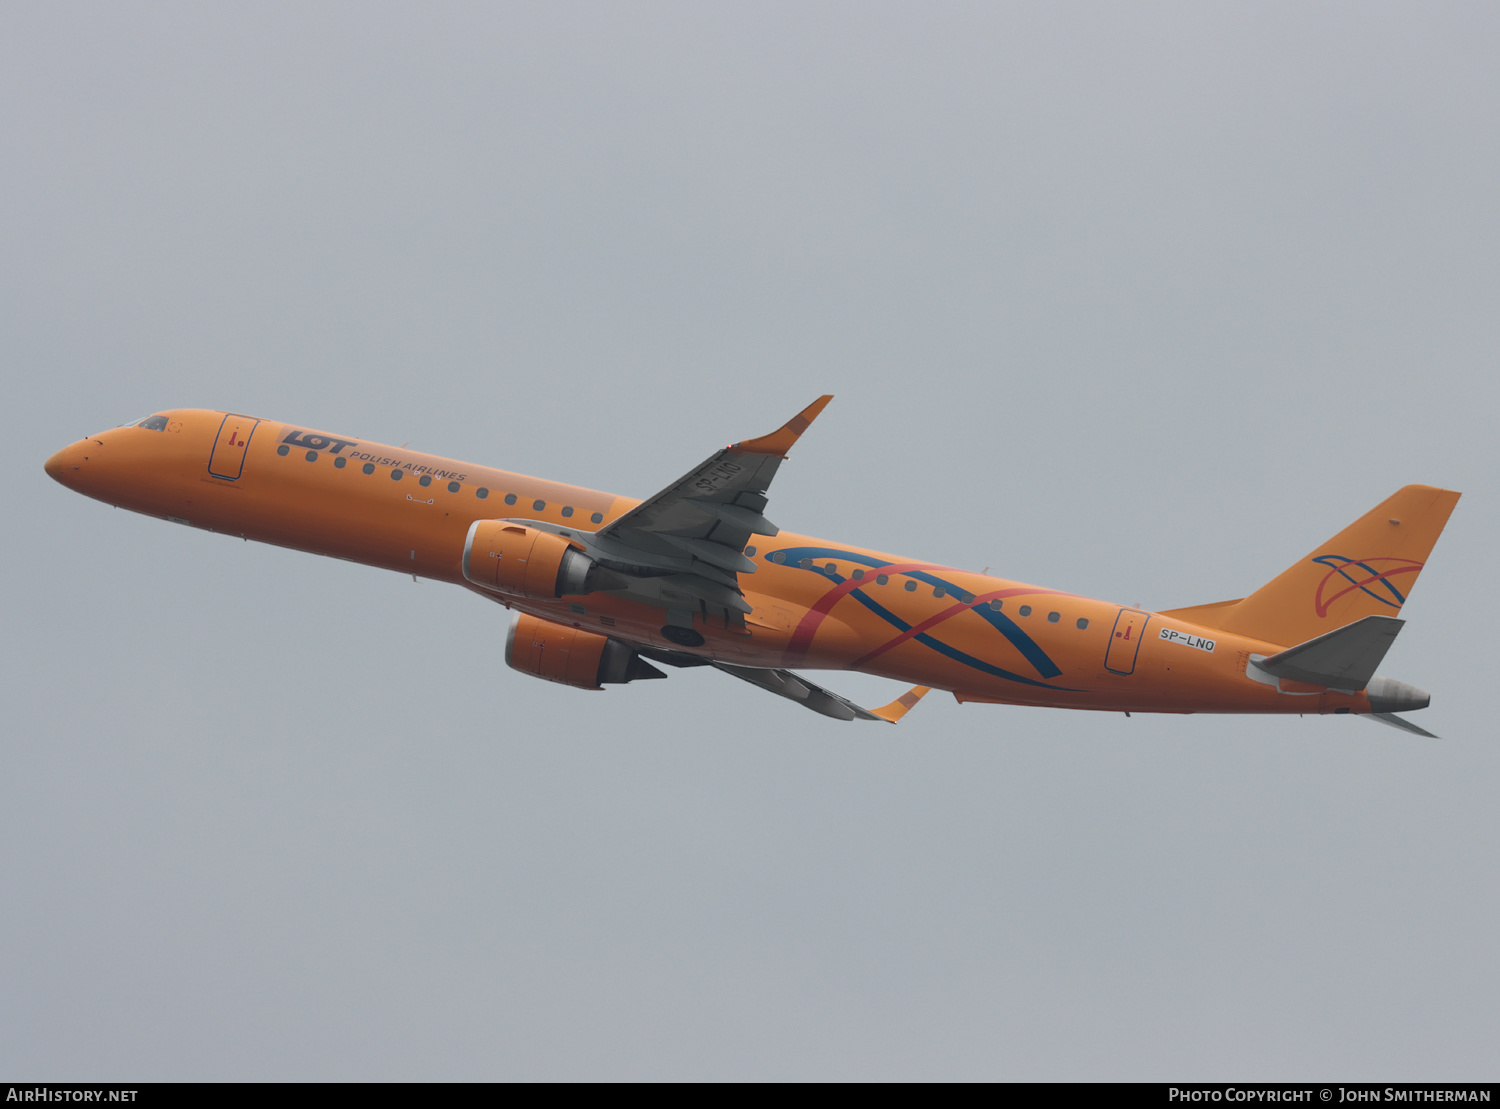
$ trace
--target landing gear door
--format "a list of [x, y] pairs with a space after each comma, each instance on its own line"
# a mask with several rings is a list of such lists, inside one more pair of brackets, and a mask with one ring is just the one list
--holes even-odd
[[259, 419], [233, 414], [226, 414], [221, 424], [212, 452], [208, 468], [210, 475], [225, 480], [236, 480], [241, 476], [246, 449]]
[[1132, 675], [1135, 666], [1137, 654], [1145, 627], [1150, 618], [1150, 614], [1136, 610], [1121, 608], [1118, 613], [1107, 649], [1105, 665], [1109, 671], [1123, 675]]

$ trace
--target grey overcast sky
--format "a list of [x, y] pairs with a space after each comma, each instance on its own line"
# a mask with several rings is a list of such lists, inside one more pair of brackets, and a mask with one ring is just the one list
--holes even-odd
[[[1500, 840], [1494, 627], [1500, 319], [1500, 7], [1490, 3], [96, 4], [0, 4], [0, 354], [8, 492], [0, 707], [0, 1079], [988, 1078], [993, 1079], [1495, 1079], [1500, 1038]], [[837, 397], [780, 470], [769, 514], [786, 528], [1156, 609], [1242, 596], [1409, 481], [1463, 490], [1383, 671], [1433, 691], [1429, 742], [1354, 719], [1095, 715], [927, 700], [897, 728], [831, 722], [722, 676], [693, 672], [591, 695], [520, 676], [502, 664], [505, 613], [458, 589], [171, 526], [72, 495], [43, 474], [47, 454], [86, 434], [167, 407], [223, 407], [644, 497], [729, 441], [767, 432], [823, 391]], [[862, 675], [827, 675], [833, 689], [880, 704], [900, 688]]]

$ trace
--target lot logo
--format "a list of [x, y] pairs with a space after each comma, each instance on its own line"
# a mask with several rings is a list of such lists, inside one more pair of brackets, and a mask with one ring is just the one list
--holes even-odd
[[346, 447], [354, 446], [358, 442], [315, 434], [297, 429], [291, 429], [283, 439], [282, 443], [303, 449], [318, 451], [325, 451], [336, 456]]

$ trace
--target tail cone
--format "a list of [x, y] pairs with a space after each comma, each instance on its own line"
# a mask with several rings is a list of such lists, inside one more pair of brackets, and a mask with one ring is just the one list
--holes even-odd
[[1428, 693], [1411, 685], [1391, 679], [1377, 676], [1368, 683], [1366, 693], [1373, 713], [1386, 713], [1407, 711], [1426, 708], [1430, 705], [1431, 698]]

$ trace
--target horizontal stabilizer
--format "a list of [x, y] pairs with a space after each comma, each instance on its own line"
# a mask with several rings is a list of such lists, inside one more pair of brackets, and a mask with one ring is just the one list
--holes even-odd
[[1275, 677], [1353, 692], [1365, 689], [1404, 623], [1401, 619], [1382, 616], [1369, 616], [1256, 662], [1259, 668]]
[[1399, 729], [1414, 734], [1429, 738], [1440, 738], [1434, 734], [1392, 713], [1365, 713], [1365, 717]]

